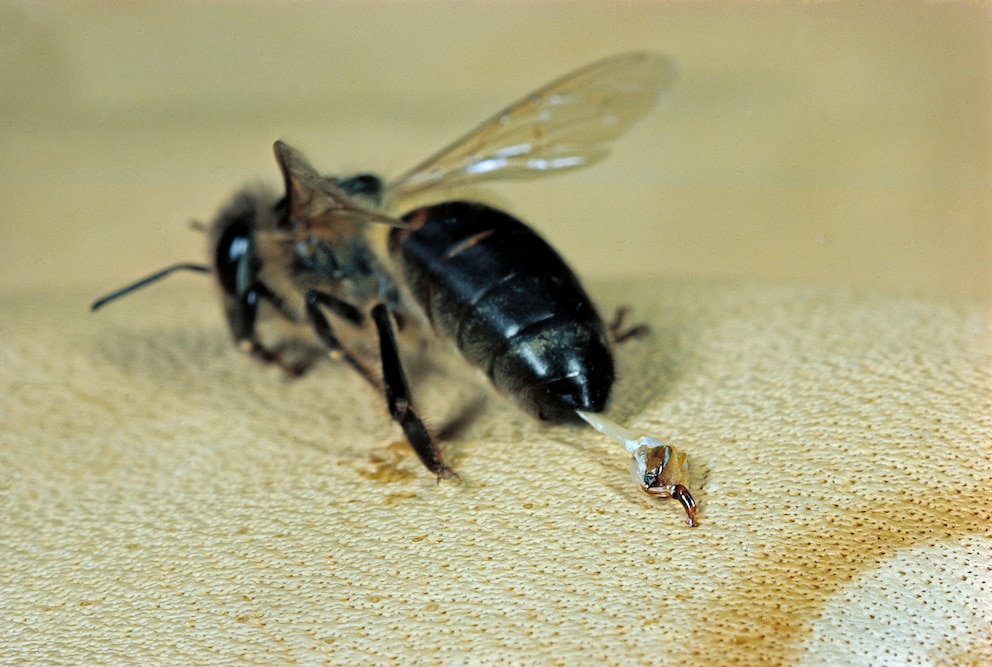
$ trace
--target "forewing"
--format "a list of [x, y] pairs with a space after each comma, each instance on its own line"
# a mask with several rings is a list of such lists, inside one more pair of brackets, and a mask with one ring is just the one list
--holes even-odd
[[458, 186], [487, 179], [504, 178], [532, 178], [590, 165], [608, 154], [609, 144], [655, 106], [662, 94], [672, 87], [677, 77], [677, 66], [672, 59], [656, 54], [636, 52], [616, 56], [590, 64], [551, 83], [503, 110], [474, 130], [400, 177], [389, 186], [389, 195], [395, 199], [421, 193], [427, 189]]
[[369, 222], [385, 223], [394, 226], [407, 226], [402, 221], [368, 209], [351, 199], [328, 179], [320, 175], [299, 152], [281, 141], [276, 141], [274, 148], [278, 162], [283, 173], [286, 189], [287, 215], [281, 224], [286, 225], [288, 230], [299, 236], [311, 236], [322, 238], [337, 234], [347, 234], [351, 227]]

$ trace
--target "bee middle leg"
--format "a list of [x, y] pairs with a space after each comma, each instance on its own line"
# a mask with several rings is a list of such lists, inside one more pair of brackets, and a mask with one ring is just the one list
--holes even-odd
[[448, 479], [457, 475], [443, 460], [435, 445], [432, 437], [411, 405], [411, 394], [404, 370], [399, 356], [398, 347], [387, 307], [380, 303], [373, 307], [371, 314], [379, 336], [385, 397], [392, 418], [400, 424], [408, 441], [424, 465], [436, 475], [438, 479]]
[[267, 364], [274, 364], [283, 370], [286, 375], [294, 378], [303, 375], [310, 367], [310, 363], [306, 362], [293, 362], [280, 352], [264, 346], [256, 340], [252, 339], [244, 342], [243, 346], [251, 356], [260, 361]]
[[[329, 307], [332, 311], [337, 313], [346, 306], [352, 312], [359, 312], [354, 307], [328, 294], [311, 290], [305, 294], [305, 300], [308, 317], [314, 331], [328, 349], [332, 355], [341, 357], [378, 391], [383, 391], [382, 384], [368, 366], [356, 358], [345, 349], [334, 333], [332, 326], [321, 310], [321, 305]], [[360, 312], [357, 323], [361, 322]]]
[[424, 465], [440, 479], [447, 479], [458, 476], [443, 460], [423, 422], [412, 408], [410, 390], [399, 355], [398, 347], [387, 307], [383, 304], [374, 305], [371, 314], [379, 337], [382, 368], [382, 381], [369, 368], [345, 349], [335, 335], [330, 323], [321, 311], [321, 306], [327, 307], [340, 316], [359, 325], [363, 318], [354, 307], [328, 294], [311, 290], [306, 295], [306, 305], [309, 318], [315, 332], [333, 354], [339, 354], [375, 388], [384, 394], [391, 417], [399, 423], [407, 440]]
[[631, 309], [629, 306], [620, 306], [617, 309], [613, 318], [607, 327], [610, 337], [613, 343], [618, 344], [624, 343], [628, 340], [642, 338], [646, 336], [650, 333], [650, 327], [642, 323], [625, 327], [625, 320]]

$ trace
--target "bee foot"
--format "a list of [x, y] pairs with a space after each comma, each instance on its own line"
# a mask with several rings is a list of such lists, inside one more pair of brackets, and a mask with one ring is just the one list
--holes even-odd
[[454, 479], [456, 482], [460, 482], [460, 476], [450, 467], [444, 464], [439, 464], [433, 471], [435, 472], [437, 484], [439, 486], [442, 480]]

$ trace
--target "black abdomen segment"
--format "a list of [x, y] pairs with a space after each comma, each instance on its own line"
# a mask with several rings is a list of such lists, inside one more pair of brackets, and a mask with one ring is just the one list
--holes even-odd
[[537, 417], [552, 421], [575, 420], [574, 410], [603, 412], [614, 381], [614, 367], [601, 318], [571, 270], [552, 247], [524, 224], [503, 212], [475, 202], [449, 202], [414, 210], [402, 218], [413, 227], [393, 230], [389, 247], [414, 295], [439, 335], [452, 339], [468, 361], [485, 371], [498, 389], [512, 396]]

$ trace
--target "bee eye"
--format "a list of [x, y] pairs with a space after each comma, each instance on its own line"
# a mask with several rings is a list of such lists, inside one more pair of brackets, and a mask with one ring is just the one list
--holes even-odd
[[223, 232], [217, 245], [215, 262], [218, 278], [225, 292], [232, 294], [238, 293], [238, 275], [241, 262], [249, 252], [251, 243], [250, 236], [250, 230], [247, 224], [240, 222], [235, 222], [228, 226]]
[[344, 179], [336, 179], [336, 185], [351, 197], [365, 197], [377, 204], [381, 204], [384, 187], [383, 183], [377, 176], [370, 174], [360, 174]]

